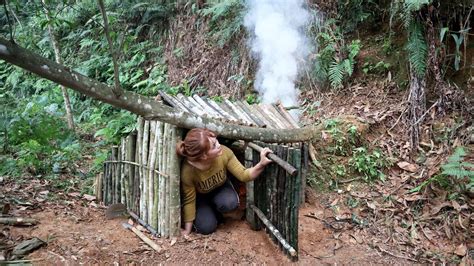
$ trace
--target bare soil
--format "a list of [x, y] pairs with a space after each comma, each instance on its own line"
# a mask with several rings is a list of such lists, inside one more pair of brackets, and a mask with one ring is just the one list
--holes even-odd
[[[0, 189], [2, 197], [16, 198], [20, 204], [11, 206], [10, 214], [19, 217], [30, 217], [38, 219], [40, 223], [33, 227], [0, 226], [0, 243], [14, 245], [36, 236], [48, 243], [25, 258], [38, 265], [65, 264], [110, 264], [121, 263], [140, 264], [144, 263], [195, 264], [330, 264], [338, 263], [347, 264], [390, 264], [393, 258], [370, 248], [365, 244], [360, 244], [347, 233], [342, 232], [336, 233], [321, 221], [305, 215], [321, 214], [326, 211], [323, 206], [315, 202], [305, 204], [300, 211], [299, 234], [299, 262], [293, 262], [281, 252], [264, 231], [253, 231], [246, 221], [228, 218], [215, 233], [208, 236], [193, 233], [190, 241], [183, 238], [156, 238], [147, 235], [163, 248], [162, 252], [154, 251], [129, 230], [121, 225], [129, 220], [122, 218], [107, 220], [104, 214], [105, 208], [74, 193], [64, 194], [56, 192], [60, 198], [53, 201], [42, 201], [41, 196], [47, 194], [40, 182], [33, 186], [11, 182], [4, 182]], [[29, 190], [31, 198], [19, 197]]]

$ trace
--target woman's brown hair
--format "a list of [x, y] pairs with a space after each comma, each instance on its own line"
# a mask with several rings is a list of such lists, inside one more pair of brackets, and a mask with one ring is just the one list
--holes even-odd
[[177, 150], [178, 155], [185, 157], [190, 161], [196, 161], [200, 159], [202, 155], [206, 154], [210, 149], [210, 142], [209, 138], [216, 137], [215, 133], [209, 130], [202, 128], [194, 128], [188, 132], [184, 140], [177, 143], [176, 152]]

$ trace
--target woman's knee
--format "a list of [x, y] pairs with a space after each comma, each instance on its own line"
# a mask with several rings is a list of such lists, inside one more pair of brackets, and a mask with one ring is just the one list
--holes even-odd
[[217, 225], [217, 220], [215, 219], [210, 219], [206, 221], [195, 221], [194, 224], [196, 231], [197, 232], [201, 234], [206, 235], [210, 234], [216, 231]]
[[228, 195], [228, 196], [220, 198], [219, 201], [216, 202], [216, 207], [219, 212], [223, 213], [232, 211], [238, 208], [239, 204], [238, 197], [233, 195]]

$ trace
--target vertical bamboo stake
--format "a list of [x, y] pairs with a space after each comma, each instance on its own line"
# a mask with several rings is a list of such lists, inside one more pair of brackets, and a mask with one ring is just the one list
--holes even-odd
[[148, 219], [147, 223], [152, 224], [154, 219], [153, 215], [154, 201], [154, 189], [155, 165], [157, 149], [157, 121], [150, 121], [150, 142], [148, 168], [149, 166], [148, 173], [149, 180], [148, 183]]
[[171, 163], [169, 150], [170, 150], [172, 130], [172, 125], [170, 124], [169, 123], [166, 132], [166, 143], [165, 154], [166, 166], [164, 170], [167, 175], [167, 176], [164, 180], [165, 182], [164, 193], [165, 191], [164, 202], [165, 209], [164, 214], [164, 222], [163, 220], [164, 228], [164, 233], [163, 231], [164, 236], [168, 237], [170, 235], [169, 232], [169, 217], [170, 213], [169, 196], [170, 190], [169, 192], [170, 170], [170, 165]]
[[[159, 210], [160, 210], [159, 215], [159, 225], [160, 231], [159, 231], [162, 236], [165, 236], [165, 226], [166, 200], [166, 182], [167, 176], [160, 176], [160, 182], [159, 187], [160, 185]], [[167, 137], [169, 125], [168, 123], [164, 123], [163, 132], [163, 144], [161, 154], [162, 159], [161, 160], [161, 167], [160, 171], [164, 174], [169, 174], [166, 172], [167, 168], [167, 155], [168, 139]]]
[[148, 165], [149, 141], [150, 125], [150, 121], [146, 120], [144, 126], [143, 136], [142, 161], [143, 174], [140, 178], [143, 180], [143, 194], [141, 195], [143, 199], [143, 214], [142, 218], [143, 220], [148, 222], [148, 211], [147, 213], [148, 207], [148, 173], [146, 168]]
[[[160, 205], [161, 201], [160, 200], [160, 180], [164, 177], [160, 174], [156, 174], [154, 180], [155, 185], [154, 186], [154, 194], [155, 196], [154, 201], [154, 205], [155, 219], [152, 224], [156, 231], [160, 232], [159, 228], [160, 214], [161, 214]], [[157, 153], [156, 158], [156, 168], [161, 174], [162, 170], [162, 159], [163, 139], [163, 135], [164, 123], [157, 121], [157, 133], [156, 137], [158, 141], [158, 145], [156, 153]]]
[[[250, 207], [252, 204], [256, 206], [258, 205], [255, 202], [255, 183], [259, 181], [251, 181], [246, 183], [246, 219], [249, 223], [252, 229], [255, 230], [260, 230], [257, 223], [258, 218], [255, 214], [255, 213]], [[247, 147], [245, 150], [245, 168], [249, 168], [253, 167], [253, 151], [251, 148]]]
[[108, 165], [109, 164], [105, 163], [103, 165], [103, 173], [104, 171], [103, 180], [102, 199], [105, 205], [107, 204], [107, 181]]
[[169, 234], [171, 236], [179, 236], [180, 232], [181, 211], [180, 208], [180, 159], [177, 154], [175, 149], [177, 142], [181, 140], [182, 136], [182, 132], [180, 128], [173, 126], [172, 133], [172, 137], [170, 141], [170, 145], [169, 156], [171, 161], [170, 165], [169, 180], [169, 207], [170, 211], [169, 228], [170, 229]]
[[138, 118], [138, 122], [137, 145], [137, 153], [136, 158], [138, 161], [139, 166], [137, 167], [138, 171], [137, 179], [138, 183], [135, 185], [139, 187], [138, 188], [139, 193], [136, 196], [136, 200], [138, 200], [137, 209], [140, 216], [143, 220], [143, 212], [144, 212], [143, 208], [144, 204], [143, 199], [144, 201], [143, 192], [143, 174], [144, 170], [142, 166], [143, 162], [143, 145], [144, 123], [144, 119], [141, 117]]
[[[127, 200], [127, 205], [130, 210], [135, 210], [134, 198], [136, 195], [134, 192], [134, 182], [135, 166], [129, 163], [128, 168], [128, 172], [127, 185], [126, 192], [128, 193], [126, 197], [127, 197], [128, 201]], [[131, 133], [127, 138], [126, 147], [126, 160], [131, 162], [135, 161], [136, 133]]]
[[302, 154], [303, 152], [302, 159], [302, 163], [300, 168], [301, 176], [300, 196], [300, 205], [304, 204], [305, 200], [306, 179], [307, 175], [308, 166], [309, 158], [309, 147], [307, 143], [302, 143]]
[[[118, 190], [117, 188], [119, 179], [117, 176], [118, 171], [117, 170], [117, 163], [111, 163], [112, 169], [112, 204], [117, 203], [118, 195], [117, 196]], [[112, 161], [118, 161], [118, 147], [116, 146], [112, 146]]]
[[98, 202], [104, 201], [103, 200], [103, 187], [104, 173], [100, 173], [99, 178], [98, 189], [98, 193], [97, 198]]
[[[120, 170], [120, 203], [125, 204], [127, 204], [126, 203], [125, 188], [126, 190], [125, 181], [126, 169], [125, 164], [121, 163], [119, 164]], [[122, 138], [121, 140], [120, 157], [120, 161], [125, 161], [126, 146], [125, 142], [126, 138]]]
[[[298, 212], [300, 203], [300, 199], [301, 177], [301, 171], [299, 171], [297, 176], [295, 178], [295, 191], [293, 200], [294, 204], [294, 213], [293, 220], [292, 224], [294, 228], [293, 239], [292, 237], [293, 242], [292, 246], [297, 250], [298, 250]], [[301, 148], [295, 150], [295, 154], [294, 165], [297, 169], [301, 169], [302, 156], [301, 152]]]

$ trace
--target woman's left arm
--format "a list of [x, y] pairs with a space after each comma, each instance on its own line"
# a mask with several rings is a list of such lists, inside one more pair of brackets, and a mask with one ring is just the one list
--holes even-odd
[[247, 169], [241, 164], [233, 153], [230, 149], [226, 148], [225, 152], [229, 158], [227, 165], [227, 169], [238, 179], [243, 182], [247, 182], [256, 179], [261, 173], [264, 170], [265, 166], [272, 162], [271, 160], [266, 157], [269, 153], [273, 152], [268, 148], [264, 148], [260, 153], [260, 161], [256, 165], [252, 167]]

